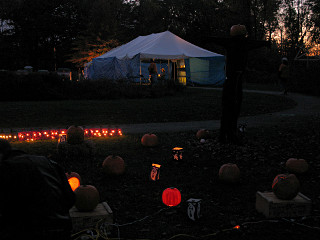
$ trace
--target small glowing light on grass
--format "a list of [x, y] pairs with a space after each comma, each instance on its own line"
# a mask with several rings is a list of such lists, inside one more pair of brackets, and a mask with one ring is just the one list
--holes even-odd
[[183, 154], [183, 148], [179, 147], [176, 147], [172, 149], [173, 155], [173, 159], [179, 161], [180, 159], [181, 161], [183, 157], [182, 152]]
[[237, 225], [232, 228], [237, 230], [240, 229], [240, 225]]
[[152, 164], [152, 170], [151, 168], [150, 178], [152, 181], [156, 181], [159, 180], [160, 173], [160, 169], [161, 165], [157, 164]]

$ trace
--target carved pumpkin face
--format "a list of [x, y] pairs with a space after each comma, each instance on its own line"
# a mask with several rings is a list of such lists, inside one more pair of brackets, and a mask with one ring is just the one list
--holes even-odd
[[98, 204], [100, 200], [99, 192], [98, 191], [94, 186], [90, 185], [81, 185], [74, 191], [76, 198], [75, 206], [79, 211], [83, 211], [85, 212], [94, 210]]
[[141, 143], [143, 146], [150, 147], [154, 147], [158, 145], [158, 138], [155, 134], [147, 133], [149, 134], [145, 134], [141, 139]]
[[70, 144], [81, 144], [84, 140], [84, 130], [79, 126], [70, 126], [67, 131], [67, 142]]
[[125, 164], [124, 160], [120, 157], [118, 156], [110, 155], [104, 160], [102, 166], [103, 170], [107, 175], [111, 175], [115, 176], [122, 175], [125, 171]]
[[279, 199], [286, 200], [290, 200], [296, 197], [299, 192], [300, 188], [300, 184], [298, 179], [297, 178], [294, 174], [279, 174], [274, 178], [272, 186], [272, 189], [274, 193]]
[[173, 206], [177, 206], [181, 201], [181, 195], [180, 191], [176, 188], [168, 188], [164, 190], [162, 196], [162, 200], [164, 204], [171, 207]]
[[75, 191], [75, 189], [81, 185], [81, 178], [79, 174], [75, 172], [67, 172], [66, 175], [67, 178], [70, 186], [73, 191]]
[[222, 165], [219, 170], [219, 179], [224, 182], [229, 183], [235, 183], [239, 181], [240, 179], [240, 171], [237, 165], [236, 164], [228, 163], [223, 165]]
[[72, 177], [68, 179], [69, 184], [72, 190], [74, 191], [80, 186], [80, 182], [78, 178], [74, 177]]
[[309, 167], [307, 162], [305, 161], [307, 160], [294, 158], [289, 158], [286, 163], [286, 168], [287, 168], [289, 172], [298, 174], [302, 174], [306, 172], [307, 172]]

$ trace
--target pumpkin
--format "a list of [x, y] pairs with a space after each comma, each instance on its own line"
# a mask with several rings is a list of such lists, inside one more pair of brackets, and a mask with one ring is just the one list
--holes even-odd
[[123, 159], [120, 156], [110, 155], [103, 161], [102, 165], [103, 171], [108, 175], [114, 175], [112, 176], [122, 175], [125, 171], [125, 163]]
[[98, 191], [94, 186], [90, 185], [81, 185], [74, 191], [76, 198], [75, 207], [80, 211], [81, 211], [85, 212], [94, 210], [98, 204], [100, 200], [100, 196]]
[[181, 201], [181, 195], [180, 191], [176, 188], [172, 188], [172, 187], [164, 190], [162, 194], [162, 200], [164, 204], [171, 207], [173, 206], [177, 206]]
[[294, 158], [289, 158], [286, 162], [286, 167], [288, 171], [292, 173], [301, 174], [307, 172], [307, 171], [309, 167], [307, 162], [305, 161], [307, 160]]
[[205, 139], [209, 138], [210, 134], [208, 130], [204, 129], [201, 129], [197, 131], [196, 136], [198, 139]]
[[238, 25], [233, 25], [230, 30], [230, 36], [234, 37], [239, 36], [246, 36], [247, 32], [245, 25], [244, 25], [236, 24]]
[[240, 171], [237, 165], [232, 163], [228, 163], [222, 165], [219, 170], [219, 179], [224, 182], [229, 183], [235, 183], [239, 181], [240, 179]]
[[67, 171], [66, 176], [68, 180], [69, 184], [73, 191], [78, 187], [80, 186], [81, 182], [81, 178], [79, 174], [75, 172], [68, 172]]
[[84, 142], [84, 131], [82, 127], [78, 126], [70, 126], [67, 130], [67, 143], [72, 144], [80, 144]]
[[150, 133], [143, 135], [143, 137], [141, 139], [141, 144], [144, 146], [149, 147], [153, 147], [158, 145], [158, 138], [155, 134]]
[[272, 186], [272, 189], [276, 197], [283, 200], [290, 200], [296, 197], [299, 192], [300, 188], [300, 184], [298, 179], [297, 178], [294, 174], [279, 174], [274, 178]]

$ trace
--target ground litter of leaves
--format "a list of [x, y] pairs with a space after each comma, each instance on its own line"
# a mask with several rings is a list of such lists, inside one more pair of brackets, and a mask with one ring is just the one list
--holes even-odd
[[[288, 123], [283, 122], [277, 125], [259, 128], [247, 128], [243, 136], [243, 146], [238, 146], [227, 144], [222, 145], [218, 141], [218, 131], [211, 131], [211, 138], [202, 143], [195, 137], [195, 132], [171, 133], [157, 133], [160, 141], [159, 146], [152, 148], [143, 147], [140, 142], [142, 135], [133, 135], [120, 139], [115, 145], [96, 141], [97, 152], [93, 165], [79, 164], [74, 163], [72, 171], [79, 172], [85, 183], [95, 185], [100, 193], [101, 201], [106, 201], [113, 211], [115, 223], [128, 225], [113, 228], [110, 238], [133, 239], [281, 239], [285, 238], [294, 239], [317, 239], [320, 233], [320, 121], [318, 117], [306, 119], [302, 118]], [[304, 158], [309, 164], [309, 171], [302, 175], [297, 175], [301, 185], [301, 192], [312, 200], [312, 214], [306, 217], [269, 219], [255, 210], [256, 192], [271, 191], [272, 182], [275, 176], [281, 173], [286, 173], [285, 163], [287, 159], [292, 158]], [[126, 161], [126, 171], [124, 175], [117, 177], [107, 177], [101, 170], [102, 161], [109, 153], [121, 156]], [[234, 185], [228, 185], [218, 180], [218, 169], [225, 163], [236, 163], [241, 171], [241, 181]], [[180, 206], [169, 208], [164, 205], [161, 198], [163, 190], [169, 187], [175, 187], [181, 191], [182, 201]], [[190, 198], [197, 198], [202, 199], [201, 206], [202, 217], [197, 221], [193, 221], [188, 218], [186, 201]], [[156, 182], [150, 181], [149, 177], [152, 163], [161, 164], [160, 180]], [[172, 155], [172, 147], [183, 147], [183, 161], [174, 161]], [[235, 225], [240, 225], [240, 229], [233, 229]]]

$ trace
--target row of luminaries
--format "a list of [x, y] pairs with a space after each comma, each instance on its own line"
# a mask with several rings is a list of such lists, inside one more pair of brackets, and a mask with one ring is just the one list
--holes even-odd
[[[273, 192], [279, 199], [286, 200], [290, 200], [296, 197], [300, 189], [300, 184], [298, 178], [293, 174], [302, 174], [308, 170], [308, 163], [303, 159], [289, 158], [286, 163], [287, 170], [292, 174], [280, 174], [275, 177], [272, 186]], [[77, 200], [75, 206], [80, 211], [93, 211], [99, 202], [99, 194], [96, 188], [91, 185], [80, 185], [81, 181], [79, 174], [72, 172], [74, 173], [66, 173], [70, 184], [76, 195]], [[103, 161], [102, 166], [103, 171], [108, 175], [112, 175], [117, 176], [122, 175], [125, 171], [125, 161], [119, 156], [110, 155]], [[240, 171], [237, 165], [233, 163], [222, 164], [219, 170], [219, 180], [229, 184], [234, 184], [240, 182]], [[177, 193], [175, 187], [164, 190], [162, 199], [164, 203], [169, 206], [175, 206], [179, 204], [181, 200], [181, 195]], [[158, 145], [158, 137], [154, 134], [150, 133], [144, 135], [141, 139], [141, 143], [143, 146], [152, 148]], [[76, 131], [72, 131], [67, 136], [67, 142], [72, 138], [71, 145], [78, 144], [82, 144], [83, 139], [82, 137], [81, 128]], [[157, 164], [152, 164], [150, 175], [150, 180], [155, 181], [159, 180], [160, 176], [160, 169], [161, 165]], [[210, 136], [209, 131], [201, 129], [197, 132], [196, 136], [201, 142]], [[173, 148], [173, 158], [176, 160], [182, 160], [182, 148]], [[170, 194], [174, 194], [171, 197]]]

